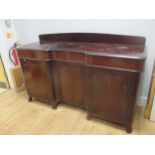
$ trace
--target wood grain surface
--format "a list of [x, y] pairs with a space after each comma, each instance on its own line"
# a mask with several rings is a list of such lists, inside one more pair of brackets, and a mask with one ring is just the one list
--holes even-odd
[[[114, 124], [96, 119], [92, 119], [91, 121], [86, 121], [86, 114], [84, 110], [77, 108], [65, 105], [66, 104], [61, 104], [57, 110], [53, 110], [50, 106], [37, 101], [29, 102], [27, 100], [27, 92], [21, 92], [17, 94], [10, 90], [0, 94], [0, 134], [4, 135], [5, 134], [9, 135], [12, 134], [18, 135], [21, 134], [30, 134], [34, 135], [39, 134], [43, 135], [48, 134], [77, 134], [84, 135], [82, 134], [92, 135], [97, 134], [102, 135], [106, 134], [111, 135], [115, 134], [118, 135], [127, 134], [123, 127], [118, 126]], [[136, 113], [134, 119], [133, 126], [133, 130], [132, 134], [155, 134], [155, 123], [148, 121], [143, 118], [144, 108], [140, 107], [136, 107]]]

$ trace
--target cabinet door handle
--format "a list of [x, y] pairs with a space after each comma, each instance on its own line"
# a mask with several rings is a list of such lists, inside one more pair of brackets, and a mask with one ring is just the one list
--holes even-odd
[[26, 59], [21, 59], [22, 63], [26, 63]]
[[126, 89], [126, 85], [124, 85], [123, 88], [124, 92]]

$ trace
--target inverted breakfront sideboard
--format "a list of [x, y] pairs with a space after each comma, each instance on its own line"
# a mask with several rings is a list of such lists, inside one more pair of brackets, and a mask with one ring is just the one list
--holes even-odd
[[141, 72], [142, 72], [144, 67], [146, 56], [144, 49], [145, 47], [145, 37], [106, 34], [88, 33], [61, 33], [59, 34], [49, 34], [39, 35], [39, 42], [34, 43], [21, 46], [17, 49], [21, 64], [25, 80], [28, 96], [29, 94], [29, 102], [34, 98], [40, 101], [51, 104], [55, 109], [61, 101], [66, 104], [69, 104], [86, 110], [88, 114], [87, 118], [95, 117], [116, 123], [124, 126], [129, 134], [131, 132], [132, 120], [134, 112], [134, 107], [136, 99], [138, 86]]

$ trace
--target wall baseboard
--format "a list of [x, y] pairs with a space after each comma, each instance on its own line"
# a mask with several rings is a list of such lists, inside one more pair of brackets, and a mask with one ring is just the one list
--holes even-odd
[[147, 98], [148, 97], [142, 96], [140, 97], [138, 97], [136, 104], [140, 106], [145, 107], [146, 106]]

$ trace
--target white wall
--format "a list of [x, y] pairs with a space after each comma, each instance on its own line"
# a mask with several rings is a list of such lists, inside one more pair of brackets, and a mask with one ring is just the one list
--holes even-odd
[[[13, 20], [9, 20], [11, 21], [11, 26], [12, 24], [11, 28], [7, 28], [4, 23], [4, 20], [0, 20], [0, 52], [3, 62], [6, 72], [11, 88], [13, 88], [13, 85], [9, 69], [13, 67], [14, 66], [9, 58], [9, 50], [11, 46], [12, 48], [12, 46], [17, 40], [17, 39], [14, 27]], [[6, 35], [8, 32], [13, 34], [12, 38], [10, 38], [8, 39]]]
[[143, 105], [145, 103], [148, 92], [149, 86], [152, 70], [153, 63], [155, 56], [155, 20], [14, 20], [15, 27], [18, 38], [23, 44], [32, 42], [37, 41], [38, 41], [38, 36], [39, 34], [50, 33], [71, 32], [89, 32], [108, 33], [121, 34], [130, 35], [134, 35], [145, 36], [147, 40], [146, 43], [148, 55], [145, 68], [145, 72], [143, 76], [142, 77], [141, 84], [139, 92], [139, 94], [142, 100], [141, 101]]

